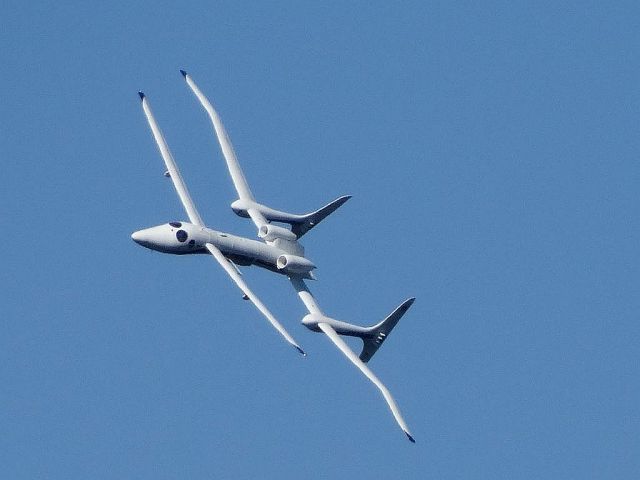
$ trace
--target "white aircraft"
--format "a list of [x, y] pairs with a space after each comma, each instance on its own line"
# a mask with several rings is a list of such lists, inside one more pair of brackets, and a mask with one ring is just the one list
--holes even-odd
[[[302, 354], [307, 355], [246, 284], [237, 265], [255, 265], [287, 276], [309, 312], [301, 322], [314, 332], [323, 332], [366, 377], [373, 382], [383, 395], [396, 421], [411, 442], [415, 442], [390, 392], [366, 365], [413, 302], [414, 298], [407, 299], [379, 324], [364, 328], [325, 316], [303, 280], [314, 279], [312, 271], [317, 267], [305, 255], [299, 239], [306, 233], [348, 200], [350, 196], [340, 197], [315, 212], [299, 215], [276, 210], [256, 202], [245, 179], [228, 136], [216, 111], [188, 74], [181, 70], [184, 79], [209, 115], [234, 185], [239, 198], [230, 205], [238, 216], [252, 219], [258, 230], [259, 241], [228, 234], [206, 227], [193, 202], [161, 131], [156, 122], [144, 93], [139, 92], [144, 112], [167, 169], [164, 175], [170, 178], [186, 211], [189, 221], [177, 221], [137, 231], [131, 235], [136, 243], [153, 250], [177, 255], [210, 253], [225, 270], [243, 293], [243, 298], [251, 301], [281, 335]], [[361, 355], [356, 355], [339, 335], [359, 337], [364, 341]], [[288, 224], [290, 229], [270, 223], [272, 222]]]

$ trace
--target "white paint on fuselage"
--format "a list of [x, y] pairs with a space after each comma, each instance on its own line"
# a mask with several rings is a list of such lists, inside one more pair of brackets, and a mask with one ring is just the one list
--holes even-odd
[[[280, 273], [285, 273], [277, 269], [276, 263], [279, 256], [288, 253], [276, 246], [203, 227], [186, 222], [170, 222], [173, 224], [165, 224], [137, 231], [132, 234], [132, 239], [142, 246], [159, 252], [180, 255], [209, 253], [205, 247], [205, 243], [210, 243], [217, 247], [225, 256], [229, 257], [237, 263], [245, 265], [256, 265]], [[185, 236], [178, 232], [184, 232]], [[184, 237], [184, 241], [179, 240]]]

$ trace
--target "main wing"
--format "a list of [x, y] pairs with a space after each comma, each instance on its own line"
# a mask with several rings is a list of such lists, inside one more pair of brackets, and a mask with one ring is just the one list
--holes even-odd
[[379, 389], [388, 405], [396, 421], [411, 442], [416, 443], [410, 432], [408, 427], [405, 422], [396, 403], [388, 389], [385, 386], [365, 364], [358, 357], [349, 347], [329, 324], [321, 322], [317, 325], [356, 367], [361, 370], [364, 375]]
[[269, 223], [262, 213], [256, 208], [252, 208], [251, 205], [256, 203], [237, 158], [230, 140], [222, 122], [218, 114], [211, 103], [198, 87], [188, 73], [184, 70], [180, 70], [186, 82], [207, 112], [213, 126], [224, 157], [235, 188], [238, 194], [239, 198], [247, 204], [247, 212], [258, 229], [264, 225]]
[[288, 333], [260, 300], [249, 288], [231, 262], [223, 255], [221, 251], [211, 244], [207, 242], [206, 247], [214, 257], [222, 266], [236, 284], [248, 298], [268, 320], [275, 329], [295, 348], [304, 356], [307, 354], [302, 349]]
[[[204, 223], [192, 200], [178, 168], [161, 131], [153, 115], [147, 99], [143, 92], [139, 92], [144, 112], [168, 171], [174, 186], [190, 220], [194, 224], [204, 227]], [[230, 262], [218, 248], [207, 242], [206, 247], [213, 256], [242, 291], [283, 337], [303, 355], [307, 355], [305, 353], [260, 300], [249, 288]]]
[[192, 200], [173, 157], [161, 131], [154, 117], [144, 92], [138, 92], [141, 99], [144, 112], [171, 179], [181, 201], [191, 222], [200, 226], [205, 226]]

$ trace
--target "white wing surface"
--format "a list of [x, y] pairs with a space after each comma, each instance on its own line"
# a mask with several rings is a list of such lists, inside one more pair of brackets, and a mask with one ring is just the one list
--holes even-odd
[[[144, 93], [139, 92], [145, 114], [174, 186], [191, 222], [200, 226], [205, 226], [192, 200], [166, 142], [159, 127], [156, 122]], [[213, 256], [243, 292], [281, 335], [303, 355], [307, 355], [287, 332], [255, 294], [250, 290], [234, 266], [222, 253], [218, 248], [207, 242], [206, 247]]]
[[396, 421], [411, 442], [416, 443], [408, 428], [403, 418], [395, 401], [389, 391], [385, 386], [366, 365], [349, 347], [340, 337], [340, 336], [328, 322], [337, 322], [325, 316], [302, 278], [294, 276], [289, 277], [294, 288], [305, 305], [310, 314], [326, 319], [326, 322], [317, 323], [318, 328], [328, 336], [333, 342], [354, 365], [361, 370], [368, 379], [375, 384], [382, 394], [388, 405]]
[[209, 251], [225, 270], [240, 289], [248, 298], [268, 320], [277, 331], [294, 347], [305, 357], [306, 353], [302, 349], [288, 333], [256, 295], [252, 292], [231, 263], [222, 253], [218, 248], [207, 242], [206, 247]]
[[[235, 188], [240, 199], [244, 200], [248, 203], [255, 203], [255, 200], [243, 173], [230, 140], [222, 122], [218, 114], [208, 99], [201, 91], [187, 72], [180, 70], [187, 83], [204, 108], [207, 112], [213, 126]], [[262, 225], [269, 223], [258, 209], [248, 208], [247, 212], [259, 230]]]
[[329, 324], [320, 322], [318, 326], [333, 342], [356, 367], [358, 367], [367, 378], [372, 381], [381, 392], [387, 403], [396, 421], [412, 443], [416, 443], [410, 432], [402, 416], [396, 403], [388, 390], [384, 385], [362, 361], [358, 357], [340, 337], [336, 332]]
[[138, 92], [142, 102], [142, 106], [146, 117], [171, 179], [181, 201], [191, 222], [200, 226], [205, 226], [192, 200], [171, 153], [162, 133], [154, 117], [146, 97], [143, 92]]

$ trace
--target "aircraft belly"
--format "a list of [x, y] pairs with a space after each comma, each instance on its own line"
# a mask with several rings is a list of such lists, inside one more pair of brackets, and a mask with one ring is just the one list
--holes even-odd
[[278, 256], [282, 254], [280, 250], [276, 248], [254, 240], [228, 235], [212, 234], [210, 240], [225, 256], [229, 257], [238, 264], [247, 265], [255, 264], [270, 269], [276, 269], [276, 263]]

